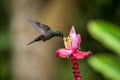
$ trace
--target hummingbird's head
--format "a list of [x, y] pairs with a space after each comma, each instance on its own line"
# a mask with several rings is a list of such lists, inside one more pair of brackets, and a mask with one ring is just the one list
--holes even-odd
[[60, 31], [56, 31], [55, 34], [56, 32], [56, 36], [63, 37], [63, 33]]

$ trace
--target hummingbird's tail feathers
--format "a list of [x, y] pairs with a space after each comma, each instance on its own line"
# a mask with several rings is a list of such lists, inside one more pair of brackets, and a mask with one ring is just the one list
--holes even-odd
[[35, 42], [36, 41], [33, 41], [27, 44], [28, 45], [29, 45]]
[[39, 41], [44, 40], [45, 37], [42, 35], [41, 35], [36, 38], [31, 42], [26, 45], [29, 45], [35, 42]]

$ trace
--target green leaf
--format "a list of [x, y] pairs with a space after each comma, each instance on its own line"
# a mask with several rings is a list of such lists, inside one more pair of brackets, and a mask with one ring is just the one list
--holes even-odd
[[88, 60], [89, 64], [97, 71], [101, 73], [102, 73], [103, 77], [104, 75], [105, 77], [110, 79], [111, 80], [120, 80], [120, 64], [119, 60], [118, 60], [112, 56], [110, 55], [105, 55], [105, 52], [104, 54], [100, 54], [95, 56], [90, 57]]
[[91, 35], [92, 36], [99, 41], [107, 48], [108, 48], [116, 53], [118, 53], [120, 56], [120, 28], [117, 27], [117, 26], [107, 22], [100, 20], [95, 20], [97, 21], [92, 21], [88, 23], [88, 29]]

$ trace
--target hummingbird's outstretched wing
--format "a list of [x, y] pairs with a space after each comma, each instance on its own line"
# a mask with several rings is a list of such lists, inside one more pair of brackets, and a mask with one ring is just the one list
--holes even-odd
[[39, 22], [38, 21], [28, 20], [33, 26], [41, 35], [45, 36], [48, 31], [52, 29], [50, 27]]

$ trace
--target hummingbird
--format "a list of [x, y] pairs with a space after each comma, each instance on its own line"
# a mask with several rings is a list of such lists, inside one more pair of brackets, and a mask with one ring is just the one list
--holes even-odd
[[63, 33], [60, 31], [54, 31], [47, 25], [41, 23], [37, 21], [29, 20], [28, 20], [32, 25], [41, 35], [40, 35], [32, 41], [29, 43], [28, 44], [28, 45], [35, 42], [39, 41], [43, 41], [44, 42], [56, 36], [64, 38], [63, 37]]

